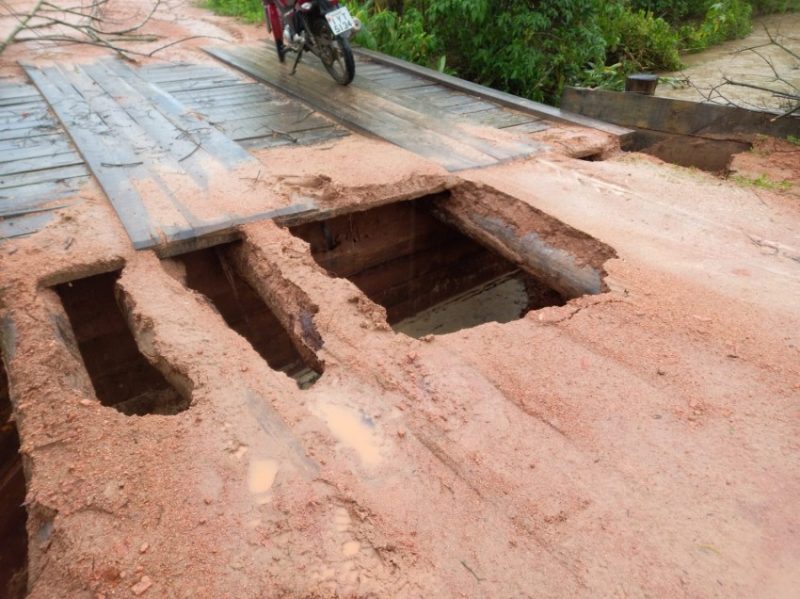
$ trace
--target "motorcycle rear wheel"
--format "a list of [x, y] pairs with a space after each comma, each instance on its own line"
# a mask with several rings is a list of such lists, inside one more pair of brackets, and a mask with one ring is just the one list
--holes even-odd
[[334, 36], [325, 18], [321, 16], [312, 20], [311, 27], [318, 46], [318, 55], [329, 74], [338, 83], [345, 86], [352, 82], [355, 75], [355, 63], [352, 50], [347, 39], [341, 36]]

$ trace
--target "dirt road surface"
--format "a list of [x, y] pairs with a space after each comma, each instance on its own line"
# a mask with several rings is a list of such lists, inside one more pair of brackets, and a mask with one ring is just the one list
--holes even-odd
[[[0, 244], [0, 328], [5, 369], [27, 482], [28, 593], [33, 598], [193, 597], [795, 597], [800, 584], [800, 209], [796, 195], [743, 185], [633, 154], [615, 153], [613, 140], [596, 132], [565, 127], [544, 135], [553, 150], [526, 159], [454, 175], [406, 151], [358, 134], [309, 148], [282, 148], [255, 152], [272, 177], [322, 197], [334, 213], [371, 209], [394, 199], [450, 193], [488, 218], [496, 212], [545, 223], [582, 268], [600, 269], [606, 279], [602, 291], [532, 310], [520, 318], [417, 339], [392, 331], [385, 308], [364, 295], [372, 279], [335, 278], [320, 266], [320, 241], [305, 229], [261, 222], [244, 225], [239, 243], [201, 257], [159, 260], [152, 251], [135, 252], [111, 206], [94, 181], [40, 233]], [[243, 44], [262, 44], [262, 29], [212, 15], [181, 0], [165, 1], [144, 30], [161, 38], [135, 47], [145, 52], [188, 35], [212, 35]], [[227, 306], [251, 300], [216, 297], [213, 286], [234, 278], [274, 313], [275, 338], [288, 335], [284, 350], [306, 365], [307, 385], [269, 366], [276, 357], [227, 319]], [[124, 354], [137, 364], [129, 385], [156, 376], [173, 409], [138, 416], [110, 407], [117, 358]], [[40, 42], [10, 47], [2, 56], [2, 74], [21, 77], [16, 61], [83, 60], [105, 50]], [[343, 238], [392, 242], [407, 232], [380, 210], [366, 221], [343, 220]], [[199, 50], [206, 41], [195, 38], [142, 61], [212, 61]], [[150, 2], [109, 2], [106, 14], [121, 23], [139, 20]], [[593, 144], [605, 160], [577, 160]], [[325, 263], [331, 273], [351, 264], [344, 258]], [[800, 164], [784, 157], [786, 168], [798, 174]], [[14, 578], [18, 594], [25, 588], [24, 573]]]

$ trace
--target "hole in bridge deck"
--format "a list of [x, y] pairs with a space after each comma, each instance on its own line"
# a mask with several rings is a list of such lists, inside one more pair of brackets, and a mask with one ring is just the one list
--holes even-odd
[[26, 593], [27, 577], [27, 535], [26, 531], [27, 513], [24, 504], [26, 492], [26, 482], [19, 452], [20, 442], [15, 424], [12, 418], [12, 406], [10, 400], [8, 381], [2, 360], [0, 360], [0, 541], [0, 597], [15, 599], [24, 597]]
[[230, 328], [245, 337], [272, 369], [283, 372], [294, 379], [301, 389], [310, 388], [322, 375], [304, 361], [282, 324], [253, 288], [238, 273], [226, 257], [226, 251], [236, 244], [228, 244], [182, 255], [174, 259], [185, 267], [185, 282], [186, 286], [206, 296], [216, 308]]
[[164, 377], [140, 352], [116, 299], [115, 286], [119, 272], [98, 275], [60, 285], [55, 288], [60, 297], [71, 324], [83, 360], [92, 382], [97, 397], [103, 405], [112, 407], [127, 415], [144, 415], [149, 414], [172, 415], [189, 408], [189, 400], [176, 390]]
[[529, 310], [564, 304], [566, 299], [542, 282], [499, 255], [435, 217], [432, 211], [433, 200], [447, 198], [447, 193], [429, 197], [387, 205], [322, 221], [303, 224], [289, 228], [292, 233], [310, 243], [312, 254], [318, 263], [335, 276], [348, 278], [371, 299], [386, 308], [389, 324], [397, 331], [415, 337], [452, 332], [490, 322], [509, 322], [524, 316]]

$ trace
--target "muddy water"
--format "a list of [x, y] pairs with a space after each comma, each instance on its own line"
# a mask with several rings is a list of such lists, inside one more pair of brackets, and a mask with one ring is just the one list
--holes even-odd
[[416, 338], [431, 334], [445, 334], [472, 327], [488, 322], [510, 322], [519, 318], [525, 312], [530, 300], [523, 280], [514, 272], [495, 279], [401, 321], [393, 325], [394, 330]]
[[[800, 61], [775, 46], [758, 48], [755, 52], [747, 49], [768, 44], [769, 40], [765, 27], [784, 45], [795, 53], [800, 54], [800, 13], [783, 15], [773, 15], [756, 19], [750, 36], [744, 39], [731, 41], [703, 52], [682, 56], [686, 67], [682, 72], [663, 73], [662, 76], [689, 80], [692, 84], [675, 88], [663, 83], [659, 85], [657, 95], [671, 98], [695, 101], [704, 101], [716, 86], [720, 85], [726, 78], [739, 82], [791, 92], [790, 86], [776, 81], [775, 75], [766, 60], [772, 61], [778, 73], [800, 89]], [[726, 85], [718, 91], [727, 99], [746, 108], [780, 110], [786, 108], [786, 100], [775, 98], [772, 94], [744, 87]], [[725, 103], [724, 99], [718, 97], [715, 101]]]

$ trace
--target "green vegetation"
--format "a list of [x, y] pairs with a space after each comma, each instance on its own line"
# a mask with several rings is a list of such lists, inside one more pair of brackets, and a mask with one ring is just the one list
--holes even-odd
[[734, 176], [733, 180], [741, 185], [774, 191], [786, 191], [792, 188], [791, 182], [786, 180], [782, 181], [775, 181], [769, 178], [766, 174], [763, 174], [758, 177], [752, 178], [741, 176]]
[[201, 0], [200, 5], [211, 10], [217, 14], [228, 16], [236, 16], [247, 22], [255, 23], [264, 21], [264, 12], [261, 0]]
[[[800, 9], [799, 0], [344, 0], [352, 11], [366, 26], [355, 40], [358, 44], [528, 98], [556, 104], [564, 85], [570, 84], [620, 89], [627, 74], [639, 71], [678, 70], [681, 66], [679, 51], [698, 51], [725, 40], [745, 36], [751, 31], [752, 15]], [[222, 14], [239, 15], [248, 20], [264, 18], [260, 0], [203, 0], [206, 6]]]

